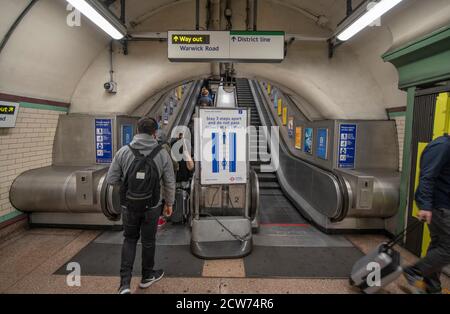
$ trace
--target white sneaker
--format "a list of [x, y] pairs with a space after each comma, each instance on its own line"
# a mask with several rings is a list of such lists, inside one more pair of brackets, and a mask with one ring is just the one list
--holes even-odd
[[154, 272], [153, 270], [151, 277], [146, 279], [142, 278], [141, 283], [140, 281], [139, 287], [143, 289], [150, 287], [152, 284], [162, 279], [164, 275], [164, 271], [162, 270], [155, 270]]

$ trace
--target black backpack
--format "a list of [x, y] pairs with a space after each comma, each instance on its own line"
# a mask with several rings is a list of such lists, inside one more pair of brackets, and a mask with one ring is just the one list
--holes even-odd
[[121, 189], [121, 205], [131, 208], [138, 209], [149, 209], [154, 207], [159, 203], [160, 197], [160, 177], [158, 169], [154, 160], [155, 156], [163, 149], [160, 145], [154, 148], [152, 152], [147, 156], [143, 155], [137, 150], [128, 145], [135, 157], [126, 174]]

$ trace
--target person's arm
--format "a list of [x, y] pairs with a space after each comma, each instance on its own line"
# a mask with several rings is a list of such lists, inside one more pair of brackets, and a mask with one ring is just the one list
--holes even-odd
[[106, 181], [109, 184], [113, 185], [117, 185], [121, 184], [123, 175], [121, 164], [120, 159], [121, 161], [121, 157], [120, 150], [114, 157], [107, 174]]
[[166, 150], [161, 150], [162, 161], [163, 159], [162, 179], [163, 197], [165, 201], [165, 205], [164, 212], [167, 216], [171, 216], [172, 212], [172, 207], [174, 203], [175, 197], [175, 188], [176, 190], [175, 181], [175, 177], [172, 160], [169, 154]]
[[186, 142], [184, 140], [183, 145], [183, 157], [186, 163], [187, 169], [192, 172], [194, 169], [195, 165], [190, 153], [190, 152], [187, 148]]
[[443, 144], [434, 144], [427, 147], [422, 156], [420, 167], [420, 175], [419, 184], [415, 196], [416, 202], [421, 211], [433, 211], [433, 200], [436, 183], [436, 181], [440, 174], [444, 165], [448, 162], [450, 153], [448, 148]]

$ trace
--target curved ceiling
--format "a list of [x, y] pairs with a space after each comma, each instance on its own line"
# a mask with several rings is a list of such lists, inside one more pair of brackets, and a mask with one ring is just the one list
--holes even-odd
[[[125, 57], [118, 46], [114, 54], [115, 78], [120, 88], [117, 95], [106, 94], [101, 86], [109, 79], [109, 38], [83, 17], [81, 27], [68, 27], [66, 21], [68, 13], [65, 0], [40, 0], [23, 20], [0, 55], [0, 92], [72, 103], [71, 112], [112, 112], [129, 113], [166, 86], [186, 79], [211, 75], [211, 65], [207, 63], [170, 63], [167, 59], [166, 44], [159, 42], [131, 42], [129, 55]], [[383, 63], [380, 57], [386, 50], [450, 23], [450, 3], [446, 0], [406, 0], [383, 19], [383, 26], [368, 29], [338, 49], [336, 57], [331, 60], [327, 58], [326, 43], [296, 42], [289, 47], [286, 60], [280, 64], [237, 64], [235, 67], [239, 76], [259, 77], [272, 80], [287, 88], [314, 107], [325, 118], [385, 118], [385, 108], [405, 105], [405, 95], [397, 89], [397, 73], [391, 65]], [[259, 29], [275, 29], [307, 36], [327, 37], [345, 14], [345, 0], [260, 0], [258, 25]], [[166, 31], [170, 29], [193, 29], [195, 24], [195, 0], [127, 0], [127, 21], [133, 22], [133, 31]], [[0, 0], [0, 36], [4, 35], [15, 18], [29, 2], [24, 0]], [[233, 11], [233, 25], [236, 30], [245, 28], [245, 0], [231, 0]], [[201, 22], [204, 26], [206, 0], [201, 0]], [[118, 10], [117, 1], [112, 8]], [[321, 16], [320, 23], [314, 18]]]

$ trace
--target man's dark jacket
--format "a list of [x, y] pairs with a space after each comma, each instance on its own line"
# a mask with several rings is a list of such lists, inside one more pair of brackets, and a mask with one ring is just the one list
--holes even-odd
[[433, 141], [427, 146], [422, 155], [420, 165], [420, 179], [418, 188], [415, 197], [417, 204], [421, 210], [426, 210], [430, 211], [434, 209], [450, 209], [450, 137], [447, 135], [438, 138]]

